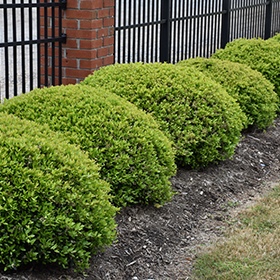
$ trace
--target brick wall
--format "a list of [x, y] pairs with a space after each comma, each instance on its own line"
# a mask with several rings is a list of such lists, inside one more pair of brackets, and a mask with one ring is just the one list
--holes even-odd
[[[66, 44], [62, 44], [62, 84], [74, 84], [79, 82], [95, 70], [99, 69], [101, 66], [105, 66], [114, 63], [114, 0], [67, 0], [67, 9], [63, 13], [62, 25], [63, 31], [67, 36]], [[42, 57], [42, 65], [44, 65], [44, 56], [45, 50], [43, 46], [41, 49]], [[45, 71], [43, 66], [40, 74], [44, 75]], [[42, 75], [42, 84], [45, 84], [45, 77]], [[42, 31], [43, 32], [44, 23], [41, 21]], [[51, 65], [51, 59], [50, 57], [49, 65]], [[52, 32], [50, 27], [48, 32]]]

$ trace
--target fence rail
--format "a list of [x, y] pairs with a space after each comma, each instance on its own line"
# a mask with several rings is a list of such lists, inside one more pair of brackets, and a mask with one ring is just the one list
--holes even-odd
[[218, 49], [224, 47], [226, 43], [241, 37], [251, 38], [256, 37], [266, 39], [272, 36], [277, 32], [280, 32], [280, 0], [266, 1], [262, 0], [152, 0], [116, 0], [115, 51], [115, 62], [120, 63], [137, 62], [135, 61], [150, 62], [164, 61], [175, 63], [180, 60], [186, 59], [199, 56], [208, 57]]

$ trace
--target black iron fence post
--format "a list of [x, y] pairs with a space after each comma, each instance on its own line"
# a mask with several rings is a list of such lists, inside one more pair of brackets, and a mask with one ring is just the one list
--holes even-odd
[[265, 31], [265, 39], [266, 39], [270, 38], [271, 30], [272, 11], [272, 1], [270, 0], [268, 0], [266, 4], [266, 14]]
[[223, 0], [223, 6], [222, 21], [221, 44], [221, 48], [224, 48], [229, 41], [230, 20], [230, 0]]
[[170, 24], [170, 19], [171, 13], [170, 15], [171, 3], [170, 5], [171, 0], [162, 0], [161, 5], [161, 19], [162, 23], [160, 31], [160, 61], [163, 62], [170, 62], [170, 51], [171, 47]]

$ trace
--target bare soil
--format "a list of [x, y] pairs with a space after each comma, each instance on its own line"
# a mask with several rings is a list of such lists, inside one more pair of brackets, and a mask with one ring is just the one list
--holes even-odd
[[280, 118], [276, 118], [274, 127], [268, 128], [266, 132], [253, 131], [244, 133], [242, 139], [236, 148], [235, 154], [232, 158], [217, 164], [213, 164], [202, 170], [197, 171], [179, 168], [176, 176], [171, 179], [173, 187], [177, 193], [172, 201], [159, 209], [153, 206], [136, 206], [123, 208], [116, 217], [118, 236], [118, 241], [104, 251], [92, 257], [90, 268], [85, 271], [86, 276], [81, 273], [75, 273], [72, 269], [64, 270], [55, 266], [49, 266], [34, 265], [12, 273], [0, 274], [0, 279], [11, 280], [54, 280], [58, 279], [65, 280], [99, 279], [106, 280], [116, 279], [121, 280], [172, 280], [189, 279], [191, 274], [196, 255], [201, 245], [206, 245], [220, 237], [224, 228], [230, 226], [227, 222], [231, 210], [235, 207], [239, 207], [252, 200], [257, 196], [268, 191], [276, 182], [280, 182]]

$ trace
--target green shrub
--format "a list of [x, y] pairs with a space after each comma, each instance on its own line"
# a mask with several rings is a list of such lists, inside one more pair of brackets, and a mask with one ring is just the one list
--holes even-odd
[[175, 173], [174, 154], [171, 143], [158, 128], [158, 126], [151, 116], [137, 109], [134, 105], [111, 93], [103, 90], [85, 86], [75, 85], [37, 89], [30, 93], [6, 101], [0, 107], [0, 111], [6, 111], [25, 119], [33, 120], [41, 124], [46, 123], [55, 131], [61, 131], [72, 144], [79, 144], [82, 149], [88, 152], [89, 156], [101, 166], [101, 177], [111, 185], [115, 205], [126, 205], [126, 203], [148, 203], [153, 202], [162, 203], [170, 200], [173, 195], [169, 178]]
[[280, 43], [280, 33], [277, 33], [276, 35], [272, 37], [267, 40], [268, 42], [271, 41], [275, 41], [279, 43]]
[[116, 237], [114, 216], [117, 209], [110, 204], [109, 185], [100, 179], [99, 167], [84, 153], [77, 147], [69, 144], [45, 125], [40, 126], [27, 120], [21, 120], [14, 116], [0, 113], [0, 267], [5, 270], [12, 269], [31, 262], [56, 263], [65, 267], [75, 265], [78, 270], [88, 266], [90, 255], [105, 245], [111, 244]]
[[280, 97], [280, 77], [279, 73], [280, 69], [280, 46], [278, 42], [274, 41], [267, 41], [260, 39], [246, 39], [242, 38], [229, 43], [226, 45], [225, 49], [220, 49], [211, 57], [215, 58], [245, 64], [253, 69], [258, 71], [264, 75], [274, 86], [278, 97]]
[[86, 78], [82, 84], [86, 84], [94, 86], [101, 86], [125, 98], [139, 107], [152, 114], [160, 124], [161, 128], [175, 144], [176, 150], [177, 162], [183, 165], [189, 165], [193, 167], [204, 166], [210, 162], [223, 159], [233, 154], [235, 146], [238, 143], [244, 115], [234, 100], [216, 83], [206, 77], [196, 69], [183, 69], [174, 65], [157, 63], [153, 64], [147, 64], [135, 63], [131, 64], [114, 65], [102, 68]]
[[276, 113], [279, 101], [275, 92], [272, 84], [260, 73], [243, 64], [223, 60], [200, 58], [181, 61], [176, 65], [184, 67], [188, 67], [192, 66], [201, 71], [208, 77], [213, 79], [220, 84], [227, 90], [228, 94], [235, 98], [246, 115], [247, 119], [244, 125], [246, 127], [249, 125], [257, 125], [259, 129], [263, 129], [271, 124], [274, 119], [277, 115]]

